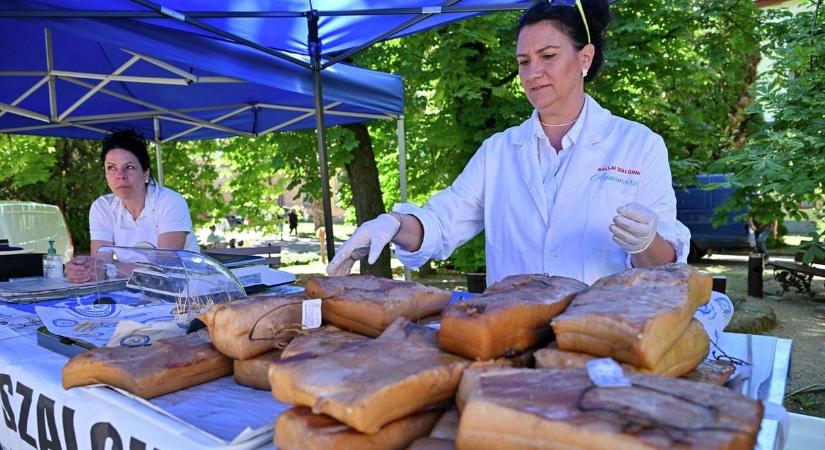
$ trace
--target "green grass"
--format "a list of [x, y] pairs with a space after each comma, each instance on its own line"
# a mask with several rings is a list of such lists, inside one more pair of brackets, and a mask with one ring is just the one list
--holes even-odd
[[319, 260], [319, 255], [315, 252], [306, 252], [302, 253], [286, 253], [281, 256], [281, 260], [280, 267], [299, 265], [310, 264], [315, 262]]

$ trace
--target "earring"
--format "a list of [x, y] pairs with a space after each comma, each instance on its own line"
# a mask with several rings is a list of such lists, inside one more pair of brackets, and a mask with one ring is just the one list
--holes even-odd
[[582, 76], [583, 78], [587, 76], [588, 72], [588, 69], [587, 68], [583, 68], [582, 71]]

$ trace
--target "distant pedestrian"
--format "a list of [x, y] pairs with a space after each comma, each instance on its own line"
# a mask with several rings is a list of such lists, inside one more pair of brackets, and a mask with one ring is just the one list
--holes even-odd
[[755, 245], [758, 251], [766, 262], [768, 260], [767, 239], [772, 233], [775, 237], [778, 232], [778, 221], [775, 220], [771, 222], [763, 222], [756, 220], [752, 216], [748, 220], [748, 224], [749, 228], [753, 233], [755, 237]]
[[298, 234], [298, 229], [297, 231], [298, 223], [298, 217], [296, 212], [293, 208], [293, 210], [290, 210], [288, 218], [289, 224], [289, 235], [293, 234], [293, 230], [296, 237]]
[[210, 229], [210, 233], [207, 237], [206, 242], [207, 242], [206, 247], [212, 249], [219, 248], [221, 244], [225, 242], [225, 237], [221, 233], [217, 231], [216, 225], [212, 225], [208, 228]]

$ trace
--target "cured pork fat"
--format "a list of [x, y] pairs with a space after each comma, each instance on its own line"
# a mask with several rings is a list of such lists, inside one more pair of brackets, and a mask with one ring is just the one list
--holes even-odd
[[470, 362], [457, 356], [446, 353], [412, 334], [410, 339], [381, 338], [357, 344], [333, 353], [318, 356], [303, 354], [277, 361], [270, 365], [269, 377], [274, 396], [278, 401], [311, 407], [314, 414], [326, 414], [363, 433], [375, 433], [388, 423], [452, 398], [455, 393], [463, 370]]
[[306, 335], [296, 337], [288, 344], [281, 355], [281, 358], [286, 358], [304, 353], [308, 353], [319, 355], [334, 352], [352, 343], [366, 341], [368, 338], [362, 335], [345, 331], [330, 325], [326, 325], [312, 331]]
[[352, 275], [344, 277], [319, 277], [308, 280], [304, 288], [307, 298], [322, 298], [322, 313], [324, 320], [338, 327], [371, 337], [376, 337], [396, 319], [400, 317], [414, 320], [441, 312], [451, 298], [450, 292], [425, 286], [419, 283], [380, 278], [367, 275]]
[[202, 330], [188, 335], [158, 340], [150, 346], [134, 347], [102, 347], [83, 352], [73, 356], [63, 368], [62, 373], [63, 388], [68, 388], [102, 383], [119, 388], [145, 399], [150, 399], [168, 393], [206, 382], [231, 374], [233, 369], [232, 360], [218, 352], [209, 341], [207, 332]]
[[268, 352], [274, 349], [281, 349], [300, 331], [303, 296], [288, 296], [254, 297], [227, 303], [215, 304], [205, 313], [197, 318], [207, 325], [211, 342], [222, 353], [236, 360], [245, 360]]
[[722, 386], [728, 381], [735, 371], [735, 367], [731, 362], [722, 360], [704, 360], [697, 368], [682, 377], [682, 378], [694, 381], [708, 383]]
[[271, 390], [268, 378], [268, 371], [270, 363], [281, 358], [281, 350], [274, 350], [267, 353], [245, 360], [233, 360], [233, 380], [239, 384], [261, 390]]
[[237, 383], [262, 390], [271, 390], [268, 376], [269, 364], [274, 361], [300, 354], [320, 355], [335, 352], [354, 343], [370, 339], [361, 335], [341, 330], [333, 326], [327, 325], [317, 329], [309, 331], [309, 334], [296, 337], [286, 346], [283, 351], [277, 350], [246, 360], [234, 360], [234, 379]]
[[[679, 377], [693, 371], [707, 356], [709, 348], [709, 340], [704, 328], [698, 320], [692, 319], [686, 331], [674, 344], [656, 363], [652, 369], [639, 369], [629, 364], [622, 364], [623, 369], [671, 377]], [[551, 343], [548, 347], [535, 352], [536, 366], [542, 368], [580, 368], [585, 367], [588, 360], [600, 357], [578, 352], [560, 350], [555, 343]]]
[[577, 293], [587, 288], [586, 284], [570, 278], [540, 275], [513, 275], [491, 286], [482, 294], [448, 306], [443, 315], [438, 335], [440, 348], [471, 359], [486, 360], [522, 352], [551, 336], [550, 320], [565, 309]]
[[685, 331], [698, 306], [706, 303], [710, 296], [712, 277], [696, 270], [687, 265], [675, 263], [657, 267], [632, 269], [597, 280], [590, 288], [578, 294], [563, 313], [553, 319], [552, 326], [560, 349], [610, 357], [643, 369], [654, 370], [657, 363], [664, 354]]
[[462, 413], [456, 444], [457, 449], [518, 449], [522, 448], [571, 449], [686, 449], [691, 448], [736, 450], [753, 448], [763, 412], [760, 402], [723, 387], [679, 379], [631, 373], [624, 373], [633, 385], [629, 387], [594, 387], [584, 369], [503, 369], [502, 373], [491, 371], [482, 376]]
[[442, 411], [425, 411], [389, 423], [376, 433], [370, 434], [361, 433], [325, 415], [313, 414], [309, 408], [295, 407], [281, 414], [275, 424], [274, 442], [277, 448], [285, 450], [316, 450], [339, 449], [378, 450], [406, 449], [416, 438], [427, 434], [440, 415]]

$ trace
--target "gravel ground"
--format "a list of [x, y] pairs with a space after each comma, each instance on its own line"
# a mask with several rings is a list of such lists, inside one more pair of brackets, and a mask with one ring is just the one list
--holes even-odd
[[[773, 278], [773, 271], [767, 267], [763, 274], [763, 298], [747, 297], [747, 256], [742, 254], [714, 255], [696, 266], [715, 274], [725, 275], [727, 279], [727, 294], [743, 309], [763, 311], [767, 308], [772, 309], [776, 317], [776, 327], [758, 333], [792, 340], [791, 372], [787, 384], [785, 405], [790, 411], [802, 414], [825, 417], [825, 281], [821, 278], [814, 278], [812, 285], [814, 296], [792, 292], [781, 295], [781, 287]], [[792, 256], [778, 256], [775, 260], [793, 261]]]

